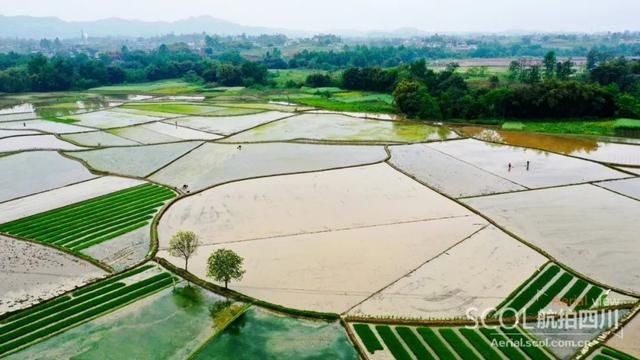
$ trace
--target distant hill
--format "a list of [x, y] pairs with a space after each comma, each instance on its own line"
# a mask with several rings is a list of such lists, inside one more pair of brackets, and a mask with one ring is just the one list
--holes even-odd
[[89, 37], [146, 37], [162, 35], [171, 33], [180, 34], [186, 34], [206, 32], [210, 34], [235, 35], [244, 33], [249, 35], [283, 33], [290, 36], [297, 36], [304, 35], [304, 33], [282, 29], [278, 29], [262, 27], [246, 26], [208, 16], [199, 16], [171, 22], [161, 21], [150, 22], [137, 20], [128, 20], [117, 18], [111, 18], [93, 21], [67, 21], [54, 17], [8, 16], [0, 15], [0, 38], [30, 38], [34, 39], [59, 37], [60, 38], [79, 38], [83, 30]]

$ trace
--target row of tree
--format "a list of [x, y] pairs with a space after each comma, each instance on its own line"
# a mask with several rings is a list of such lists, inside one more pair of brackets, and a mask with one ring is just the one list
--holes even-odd
[[212, 59], [197, 53], [183, 46], [169, 47], [163, 45], [153, 51], [130, 51], [124, 46], [120, 52], [102, 55], [97, 58], [92, 58], [82, 54], [71, 56], [56, 56], [49, 58], [41, 54], [0, 54], [0, 92], [53, 91], [88, 88], [105, 85], [141, 82], [186, 77], [192, 81], [205, 81], [226, 86], [265, 84], [267, 80], [267, 67], [262, 64], [248, 61], [236, 54], [228, 54], [224, 57]]
[[455, 63], [440, 72], [427, 67], [424, 59], [389, 69], [375, 67], [349, 68], [343, 73], [341, 86], [348, 89], [392, 92], [398, 111], [412, 117], [429, 119], [530, 118], [597, 118], [617, 116], [630, 117], [640, 117], [640, 61], [629, 61], [622, 58], [597, 61], [587, 73], [577, 76], [572, 61], [558, 61], [554, 52], [548, 52], [541, 63], [528, 65], [517, 62], [511, 63], [507, 82], [502, 85], [497, 77], [490, 78], [490, 86], [478, 88], [469, 86]]

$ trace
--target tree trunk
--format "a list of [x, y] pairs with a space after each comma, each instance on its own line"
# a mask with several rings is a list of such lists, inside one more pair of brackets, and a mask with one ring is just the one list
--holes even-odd
[[228, 280], [225, 280], [225, 289], [228, 289]]
[[188, 258], [185, 258], [185, 271], [188, 271]]

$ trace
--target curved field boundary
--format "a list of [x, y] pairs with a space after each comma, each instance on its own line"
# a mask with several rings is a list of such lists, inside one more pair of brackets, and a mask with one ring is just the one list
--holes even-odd
[[[473, 213], [481, 217], [491, 224], [505, 233], [515, 239], [542, 255], [555, 263], [563, 269], [577, 277], [582, 278], [597, 286], [610, 289], [622, 294], [634, 297], [639, 297], [639, 294], [626, 290], [612, 287], [584, 275], [578, 272], [557, 260], [543, 249], [525, 240], [519, 236], [500, 225], [490, 218], [467, 204], [436, 189], [412, 175], [397, 167], [388, 161], [386, 163], [394, 169], [422, 185], [457, 203]], [[559, 188], [563, 186], [555, 186]]]
[[204, 280], [183, 269], [177, 267], [165, 259], [157, 257], [153, 260], [169, 271], [199, 286], [226, 297], [270, 310], [282, 314], [298, 318], [331, 321], [338, 320], [340, 316], [334, 313], [328, 313], [305, 310], [294, 309], [260, 300], [227, 288], [222, 287]]
[[48, 302], [40, 304], [28, 309], [5, 318], [0, 324], [0, 355], [6, 355], [51, 337], [59, 333], [116, 310], [131, 303], [169, 287], [176, 280], [170, 273], [162, 272], [131, 284], [115, 281], [144, 272], [148, 268], [144, 268], [136, 272], [132, 270], [123, 274], [118, 278], [113, 278], [99, 282]]

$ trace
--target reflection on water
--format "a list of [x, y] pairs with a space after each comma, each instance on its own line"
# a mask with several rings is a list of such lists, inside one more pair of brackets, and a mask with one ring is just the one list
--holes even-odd
[[489, 141], [511, 145], [534, 148], [578, 157], [592, 160], [615, 164], [628, 165], [640, 165], [640, 146], [631, 144], [638, 144], [632, 141], [627, 144], [599, 141], [597, 140], [605, 140], [620, 142], [622, 138], [608, 138], [600, 137], [593, 139], [586, 138], [515, 131], [510, 131], [491, 129], [480, 127], [462, 127], [457, 129], [464, 135], [486, 141]]
[[476, 138], [482, 140], [502, 143], [511, 145], [535, 148], [565, 154], [572, 154], [577, 152], [586, 153], [597, 151], [599, 145], [597, 141], [588, 139], [570, 137], [535, 133], [490, 129], [479, 127], [463, 127], [458, 129], [463, 135]]

